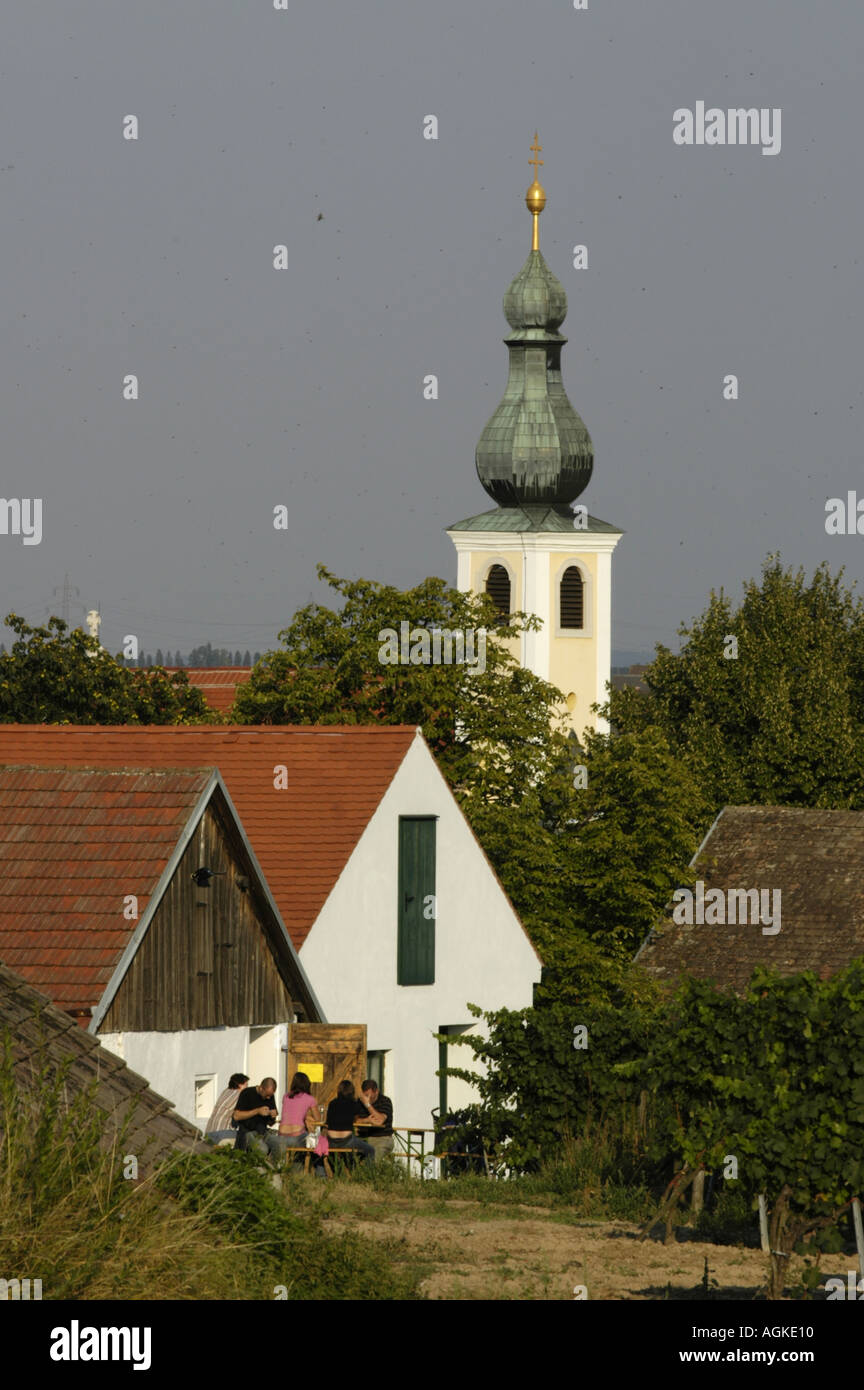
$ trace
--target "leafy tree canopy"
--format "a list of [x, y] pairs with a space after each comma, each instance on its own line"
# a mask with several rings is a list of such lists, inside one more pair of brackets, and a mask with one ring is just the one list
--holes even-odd
[[745, 583], [743, 600], [736, 610], [723, 592], [712, 594], [707, 610], [690, 626], [679, 629], [684, 642], [679, 656], [661, 646], [644, 676], [651, 693], [613, 692], [610, 707], [615, 726], [626, 732], [654, 725], [663, 730], [673, 751], [684, 758], [714, 810], [725, 804], [782, 804], [844, 808], [864, 808], [864, 605], [823, 563], [807, 583], [803, 570], [784, 569], [776, 556], [766, 560], [761, 579]]
[[64, 620], [51, 616], [46, 627], [31, 627], [20, 617], [11, 613], [4, 621], [17, 635], [10, 652], [0, 654], [0, 723], [155, 724], [204, 722], [210, 717], [202, 693], [190, 686], [184, 673], [169, 675], [159, 668], [141, 669], [126, 667], [101, 648], [97, 640], [79, 629], [69, 630]]
[[707, 812], [705, 802], [690, 771], [673, 755], [662, 732], [650, 727], [623, 735], [587, 732], [581, 746], [571, 739], [567, 754], [514, 805], [500, 801], [462, 799], [465, 811], [546, 964], [545, 988], [537, 998], [571, 998], [580, 980], [584, 998], [585, 981], [575, 969], [591, 939], [605, 955], [628, 960], [658, 920], [674, 889], [689, 876], [689, 862], [700, 841]]

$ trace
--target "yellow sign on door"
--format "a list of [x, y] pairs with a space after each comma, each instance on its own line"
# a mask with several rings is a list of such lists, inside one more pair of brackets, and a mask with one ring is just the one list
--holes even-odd
[[298, 1064], [298, 1071], [305, 1073], [312, 1084], [321, 1083], [324, 1079], [324, 1068], [322, 1063], [312, 1063], [302, 1062]]

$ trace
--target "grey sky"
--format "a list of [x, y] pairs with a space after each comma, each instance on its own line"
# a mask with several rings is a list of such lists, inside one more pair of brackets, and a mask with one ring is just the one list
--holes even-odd
[[[541, 220], [541, 249], [568, 292], [564, 385], [595, 440], [595, 475], [583, 498], [592, 513], [626, 529], [613, 563], [614, 647], [647, 651], [703, 606], [712, 584], [738, 592], [769, 550], [810, 569], [822, 559], [864, 578], [864, 538], [825, 535], [825, 497], [862, 490], [862, 180], [860, 96], [864, 9], [857, 0], [592, 0], [583, 14], [568, 0], [294, 1], [281, 13], [267, 0], [87, 0], [51, 7], [19, 1], [3, 18], [0, 144], [2, 494], [45, 500], [42, 544], [0, 535], [1, 605], [38, 622], [67, 569], [85, 604], [103, 609], [102, 641], [113, 651], [130, 631], [150, 650], [213, 644], [264, 649], [311, 593], [325, 601], [314, 563], [406, 587], [435, 572], [455, 583], [455, 555], [443, 527], [491, 505], [475, 476], [473, 448], [507, 381], [502, 295], [530, 249], [528, 144], [539, 129], [548, 203]], [[782, 107], [782, 150], [675, 147], [672, 111], [702, 99], [712, 106]], [[740, 401], [722, 401], [724, 373], [739, 374]], [[139, 374], [141, 399], [122, 400], [124, 373]], [[423, 401], [422, 377], [439, 375], [440, 399]], [[139, 116], [140, 140], [123, 141], [122, 118]], [[589, 270], [573, 270], [571, 248], [588, 244]], [[288, 534], [272, 529], [272, 509], [289, 506]], [[288, 244], [289, 270], [272, 269], [274, 244]], [[422, 139], [424, 115], [439, 117], [439, 141]]]

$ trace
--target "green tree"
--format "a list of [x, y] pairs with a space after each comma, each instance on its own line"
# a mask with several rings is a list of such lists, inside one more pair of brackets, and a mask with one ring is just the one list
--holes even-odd
[[45, 627], [31, 627], [20, 617], [10, 613], [4, 622], [17, 634], [10, 653], [0, 654], [0, 723], [151, 724], [207, 722], [210, 717], [202, 693], [190, 686], [184, 673], [169, 675], [161, 668], [129, 668], [102, 649], [97, 641], [79, 629], [69, 630], [63, 620], [53, 616]]
[[525, 1170], [558, 1157], [564, 1137], [578, 1137], [589, 1125], [602, 1128], [608, 1121], [621, 1135], [624, 1115], [636, 1113], [643, 1084], [641, 1070], [662, 1015], [655, 996], [638, 1001], [625, 989], [616, 1002], [588, 1000], [581, 1003], [552, 1002], [541, 1008], [484, 1012], [469, 1004], [470, 1011], [484, 1022], [484, 1032], [450, 1039], [473, 1055], [473, 1064], [447, 1068], [448, 1074], [472, 1082], [481, 1099], [472, 1110], [469, 1122], [475, 1122], [491, 1148], [506, 1153], [508, 1167]]
[[589, 938], [600, 946], [602, 955], [627, 960], [657, 922], [674, 889], [688, 876], [690, 861], [704, 832], [707, 806], [691, 773], [671, 751], [662, 731], [650, 727], [628, 734], [587, 733], [583, 746], [570, 739], [563, 754], [552, 762], [544, 779], [527, 789], [518, 803], [462, 797], [464, 809], [546, 963], [544, 998], [569, 997], [573, 989], [571, 973]]
[[684, 758], [714, 810], [725, 804], [782, 804], [844, 808], [864, 807], [864, 605], [824, 564], [807, 583], [803, 570], [784, 570], [778, 557], [768, 557], [760, 580], [745, 583], [743, 600], [736, 610], [723, 592], [713, 593], [706, 611], [689, 627], [679, 629], [684, 643], [679, 656], [661, 646], [645, 677], [651, 693], [614, 692], [609, 706], [617, 728], [628, 732], [654, 725], [663, 730], [674, 752]]

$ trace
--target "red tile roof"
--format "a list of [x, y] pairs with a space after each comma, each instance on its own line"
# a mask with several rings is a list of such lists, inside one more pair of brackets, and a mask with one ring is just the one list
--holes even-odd
[[252, 667], [225, 667], [215, 668], [193, 667], [165, 667], [170, 672], [184, 671], [188, 678], [190, 684], [201, 691], [209, 707], [217, 712], [227, 712], [233, 705], [238, 687], [248, 682], [251, 676]]
[[123, 917], [124, 896], [136, 894], [140, 918], [212, 773], [212, 768], [181, 771], [73, 771], [60, 767], [0, 767], [0, 957], [6, 966], [49, 996], [60, 1010], [88, 1009], [99, 1000], [138, 922]]
[[[11, 725], [0, 725], [0, 765], [10, 761], [68, 766], [182, 768], [217, 766], [296, 948], [300, 948], [416, 735], [415, 726], [109, 726]], [[287, 768], [287, 789], [274, 789], [274, 769], [279, 765]]]

